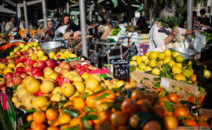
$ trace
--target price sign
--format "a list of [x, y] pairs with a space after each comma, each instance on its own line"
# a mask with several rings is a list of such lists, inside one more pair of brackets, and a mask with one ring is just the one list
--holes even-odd
[[124, 54], [124, 58], [126, 61], [130, 61], [131, 58], [135, 55], [137, 55], [138, 51], [136, 46], [134, 42], [133, 42], [131, 46], [130, 45], [130, 49], [129, 47], [128, 49]]
[[129, 79], [130, 74], [129, 69], [129, 62], [128, 61], [120, 60], [118, 62], [114, 62], [113, 65], [113, 77], [119, 79]]
[[110, 23], [113, 29], [114, 28], [119, 28], [119, 22], [117, 21], [111, 21]]

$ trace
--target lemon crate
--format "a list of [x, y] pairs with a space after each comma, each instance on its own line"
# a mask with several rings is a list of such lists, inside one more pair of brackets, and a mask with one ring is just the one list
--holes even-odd
[[146, 87], [146, 88], [155, 90], [159, 88], [160, 87], [164, 88], [169, 92], [175, 92], [180, 96], [179, 99], [182, 100], [187, 100], [190, 95], [191, 97], [191, 95], [195, 97], [204, 96], [207, 94], [205, 92], [201, 93], [198, 91], [199, 87], [194, 85], [181, 82], [171, 79], [163, 77], [156, 76], [151, 74], [148, 74], [143, 72], [133, 71], [135, 72], [131, 72], [131, 79], [135, 81], [138, 88], [139, 87]]

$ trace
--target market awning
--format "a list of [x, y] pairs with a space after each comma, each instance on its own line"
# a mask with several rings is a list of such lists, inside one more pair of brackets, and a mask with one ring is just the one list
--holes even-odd
[[14, 14], [15, 16], [16, 12], [12, 10], [6, 8], [1, 5], [0, 6], [0, 12], [3, 13]]

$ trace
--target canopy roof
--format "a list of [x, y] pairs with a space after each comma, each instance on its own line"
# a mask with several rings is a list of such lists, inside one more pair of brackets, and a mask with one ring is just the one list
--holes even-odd
[[0, 12], [3, 13], [14, 14], [15, 16], [16, 12], [12, 10], [6, 8], [1, 5], [0, 6]]

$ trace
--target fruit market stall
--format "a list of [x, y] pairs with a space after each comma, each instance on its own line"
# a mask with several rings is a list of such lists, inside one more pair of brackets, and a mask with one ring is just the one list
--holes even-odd
[[[26, 44], [20, 42], [19, 46], [15, 46], [11, 54], [5, 58], [5, 61], [0, 63], [0, 82], [1, 92], [0, 99], [1, 103], [0, 108], [1, 127], [4, 129], [92, 129], [139, 129], [148, 130], [154, 128], [161, 129], [175, 129], [179, 127], [203, 127], [207, 129], [211, 124], [211, 117], [206, 113], [201, 114], [198, 112], [204, 99], [204, 96], [193, 96], [191, 92], [188, 99], [182, 99], [180, 94], [159, 86], [162, 84], [162, 78], [153, 78], [157, 81], [156, 86], [149, 88], [145, 81], [135, 80], [132, 75], [134, 69], [139, 73], [146, 73], [169, 78], [174, 78], [176, 82], [175, 88], [184, 91], [177, 81], [185, 80], [182, 82], [191, 83], [198, 86], [200, 78], [205, 80], [210, 78], [210, 72], [203, 66], [205, 78], [198, 77], [199, 73], [196, 68], [202, 68], [193, 61], [184, 62], [184, 60], [178, 52], [172, 52], [168, 49], [163, 53], [153, 52], [149, 52], [142, 56], [133, 56], [130, 62], [131, 77], [129, 81], [122, 80], [113, 78], [109, 73], [108, 69], [100, 69], [89, 64], [89, 62], [73, 53], [68, 51], [50, 52], [46, 54], [42, 49], [37, 42], [30, 42]], [[200, 89], [197, 89], [197, 94], [204, 91]], [[142, 78], [147, 80], [146, 77]]]

